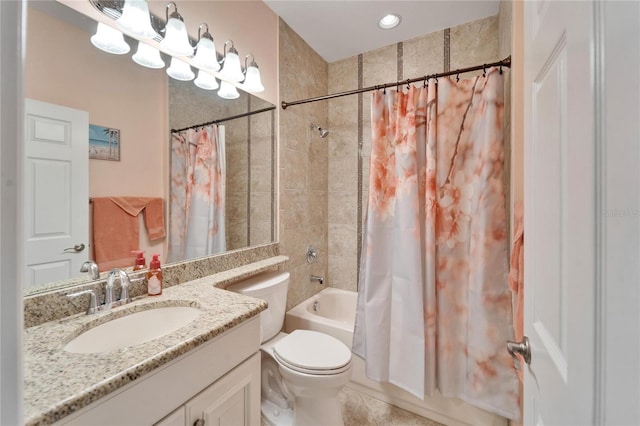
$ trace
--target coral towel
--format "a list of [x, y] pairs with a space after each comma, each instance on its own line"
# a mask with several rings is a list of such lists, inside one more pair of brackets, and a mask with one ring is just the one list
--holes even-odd
[[150, 239], [155, 240], [165, 237], [163, 202], [162, 198], [138, 197], [101, 197], [93, 199], [93, 243], [95, 259], [101, 271], [108, 270], [114, 268], [131, 266], [134, 262], [134, 257], [131, 252], [139, 248], [138, 214], [144, 212], [145, 225]]

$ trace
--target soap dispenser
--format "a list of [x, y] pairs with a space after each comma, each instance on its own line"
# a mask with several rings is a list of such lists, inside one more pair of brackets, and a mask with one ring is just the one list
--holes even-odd
[[144, 269], [146, 269], [146, 261], [144, 257], [144, 251], [138, 250], [134, 250], [136, 251], [132, 251], [132, 253], [136, 254], [136, 257], [133, 269], [133, 271], [138, 271]]
[[158, 254], [154, 254], [150, 264], [149, 270], [147, 274], [148, 294], [149, 296], [153, 296], [162, 294], [162, 273], [161, 266]]

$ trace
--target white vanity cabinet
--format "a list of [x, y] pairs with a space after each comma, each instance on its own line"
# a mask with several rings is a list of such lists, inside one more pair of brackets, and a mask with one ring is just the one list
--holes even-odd
[[75, 413], [63, 418], [56, 425], [134, 425], [191, 426], [199, 419], [205, 420], [196, 425], [260, 425], [260, 330], [259, 315], [230, 329], [210, 341], [159, 367], [120, 389], [114, 391]]
[[184, 405], [156, 424], [158, 426], [250, 426], [260, 424], [260, 354], [257, 353], [190, 400]]

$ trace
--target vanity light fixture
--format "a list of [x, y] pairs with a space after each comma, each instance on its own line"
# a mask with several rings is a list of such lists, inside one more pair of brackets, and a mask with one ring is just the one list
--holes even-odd
[[159, 50], [150, 45], [140, 41], [138, 44], [138, 48], [136, 53], [131, 58], [138, 64], [142, 66], [154, 69], [159, 69], [164, 67], [165, 63], [161, 58]]
[[96, 32], [90, 39], [92, 44], [96, 47], [108, 53], [117, 54], [125, 54], [130, 51], [130, 47], [124, 40], [123, 34], [119, 31], [99, 21]]
[[217, 93], [218, 96], [224, 99], [236, 99], [240, 96], [235, 86], [227, 81], [221, 80], [220, 87]]
[[378, 25], [381, 29], [391, 29], [396, 27], [400, 24], [401, 20], [401, 16], [396, 14], [387, 14], [379, 20]]
[[203, 70], [198, 70], [198, 76], [193, 83], [198, 87], [205, 90], [214, 90], [219, 88], [219, 84], [214, 76], [208, 72]]
[[[180, 56], [187, 56], [192, 55], [194, 50], [189, 41], [187, 30], [182, 17], [178, 12], [176, 2], [169, 2], [166, 7], [166, 19], [165, 34], [163, 39], [160, 44], [162, 48], [167, 50], [170, 54]], [[169, 9], [172, 5], [175, 9], [174, 12], [169, 15]]]
[[155, 37], [156, 33], [152, 27], [150, 17], [149, 9], [146, 0], [125, 0], [122, 15], [116, 21], [116, 23], [121, 29], [145, 39], [151, 39]]
[[190, 65], [186, 62], [176, 57], [172, 57], [169, 68], [166, 71], [169, 76], [177, 80], [184, 81], [189, 81], [194, 79], [195, 75], [192, 71]]
[[[245, 78], [243, 84], [240, 86], [245, 90], [251, 92], [264, 92], [264, 87], [261, 82], [260, 72], [258, 66], [255, 61], [255, 58], [253, 54], [250, 54], [245, 57]], [[247, 67], [247, 60], [250, 55], [252, 60]]]
[[[224, 50], [223, 66], [220, 75], [226, 80], [233, 82], [241, 82], [244, 78], [241, 67], [238, 52], [235, 48], [232, 40], [227, 40], [224, 45]], [[226, 50], [228, 42], [231, 46], [228, 51]]]
[[[217, 71], [220, 69], [220, 65], [217, 59], [217, 54], [213, 38], [209, 32], [208, 25], [205, 22], [198, 27], [198, 42], [196, 48], [196, 53], [194, 58], [193, 65], [198, 68], [213, 71]], [[200, 32], [203, 27], [205, 27], [205, 31], [201, 36]]]

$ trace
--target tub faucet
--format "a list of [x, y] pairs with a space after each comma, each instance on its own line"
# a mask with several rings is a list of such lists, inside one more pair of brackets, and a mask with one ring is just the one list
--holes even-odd
[[96, 280], [100, 278], [98, 266], [96, 262], [91, 260], [88, 260], [83, 263], [81, 267], [80, 272], [85, 272], [89, 273], [91, 279]]
[[310, 282], [317, 282], [322, 285], [324, 284], [324, 278], [321, 276], [311, 275], [310, 280]]

